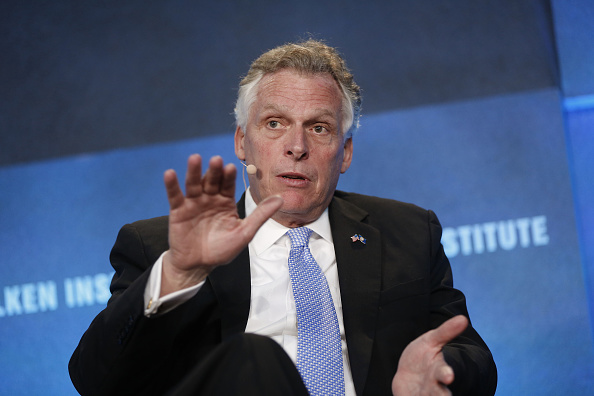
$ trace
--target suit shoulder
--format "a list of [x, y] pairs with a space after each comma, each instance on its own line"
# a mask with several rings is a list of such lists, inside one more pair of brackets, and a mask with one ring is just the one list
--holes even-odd
[[136, 221], [132, 223], [124, 225], [121, 229], [116, 240], [112, 253], [121, 249], [127, 250], [134, 243], [139, 243], [145, 253], [150, 260], [154, 261], [161, 253], [169, 248], [168, 239], [168, 216], [164, 216], [154, 218]]
[[335, 197], [355, 205], [371, 214], [379, 213], [384, 214], [388, 213], [396, 215], [400, 215], [421, 216], [426, 218], [428, 210], [414, 204], [392, 199], [373, 196], [349, 192], [345, 192], [336, 190]]
[[134, 228], [139, 232], [156, 232], [163, 231], [167, 232], [168, 228], [169, 216], [162, 216], [148, 219], [139, 220], [129, 224], [127, 224], [123, 227], [130, 227]]

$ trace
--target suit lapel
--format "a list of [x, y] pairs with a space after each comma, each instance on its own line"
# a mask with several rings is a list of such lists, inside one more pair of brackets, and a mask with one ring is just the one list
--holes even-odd
[[[250, 270], [249, 251], [247, 247], [230, 263], [217, 268], [209, 275], [208, 279], [218, 300], [221, 319], [221, 335], [224, 340], [235, 334], [244, 332], [247, 324], [250, 306], [251, 291]], [[237, 204], [238, 213], [240, 218], [245, 218], [245, 193]]]
[[[358, 207], [342, 199], [335, 196], [329, 207], [329, 215], [337, 263], [340, 286], [344, 323], [349, 357], [353, 379], [357, 394], [363, 393], [370, 364], [381, 285], [381, 234], [376, 228], [364, 223], [367, 213]], [[367, 239], [365, 244], [359, 241], [352, 241], [351, 237], [357, 233]]]

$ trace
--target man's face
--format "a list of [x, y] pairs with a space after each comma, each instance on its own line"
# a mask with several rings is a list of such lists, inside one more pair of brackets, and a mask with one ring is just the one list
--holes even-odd
[[238, 126], [235, 136], [235, 152], [238, 157], [257, 167], [257, 174], [249, 176], [251, 193], [256, 203], [272, 195], [280, 195], [284, 201], [283, 207], [272, 218], [288, 227], [300, 226], [316, 220], [330, 203], [340, 175], [350, 167], [352, 152], [352, 139], [343, 139], [342, 122], [342, 94], [337, 84], [330, 74], [300, 74], [293, 70], [285, 69], [263, 77], [259, 84], [256, 98], [250, 110], [245, 132]]

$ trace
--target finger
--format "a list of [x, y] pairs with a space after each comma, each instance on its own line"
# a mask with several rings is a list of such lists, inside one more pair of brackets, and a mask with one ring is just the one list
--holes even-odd
[[283, 199], [279, 196], [270, 196], [262, 201], [252, 213], [252, 214], [245, 219], [243, 223], [245, 240], [250, 241], [261, 226], [275, 213], [280, 209], [283, 203]]
[[182, 205], [184, 200], [184, 196], [179, 185], [178, 181], [177, 176], [174, 170], [170, 169], [164, 173], [164, 182], [169, 203], [171, 210], [175, 209]]
[[467, 318], [463, 315], [457, 315], [443, 323], [436, 329], [429, 333], [429, 342], [435, 346], [442, 347], [453, 339], [459, 335], [465, 330], [469, 323]]
[[186, 174], [185, 183], [186, 196], [189, 198], [194, 198], [199, 197], [202, 193], [201, 177], [202, 175], [202, 160], [201, 156], [197, 154], [192, 154], [188, 159], [187, 170]]
[[448, 396], [452, 396], [452, 393], [449, 388], [445, 385], [443, 385], [440, 390], [440, 391], [439, 395]]
[[221, 185], [221, 194], [228, 197], [235, 197], [235, 187], [236, 175], [237, 171], [234, 164], [227, 164], [223, 169], [223, 179]]
[[219, 156], [215, 156], [210, 159], [209, 163], [209, 167], [204, 176], [202, 183], [202, 188], [205, 193], [211, 195], [220, 193], [223, 176], [223, 159]]
[[436, 365], [438, 366], [434, 369], [435, 375], [437, 382], [442, 384], [447, 385], [451, 384], [454, 380], [454, 371], [444, 360], [440, 360]]

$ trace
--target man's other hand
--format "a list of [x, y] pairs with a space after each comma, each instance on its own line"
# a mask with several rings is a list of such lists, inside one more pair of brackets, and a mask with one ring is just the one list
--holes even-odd
[[459, 315], [448, 320], [436, 329], [427, 332], [410, 343], [404, 350], [399, 362], [397, 371], [392, 383], [392, 389], [393, 395], [398, 396], [443, 395], [451, 395], [450, 390], [446, 387], [454, 381], [454, 373], [452, 368], [446, 363], [442, 351], [443, 346], [463, 332], [468, 325], [468, 320], [464, 315]]

